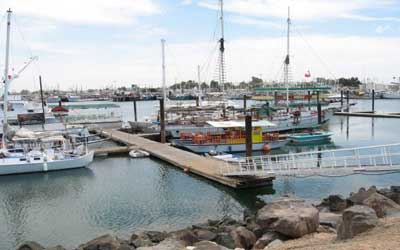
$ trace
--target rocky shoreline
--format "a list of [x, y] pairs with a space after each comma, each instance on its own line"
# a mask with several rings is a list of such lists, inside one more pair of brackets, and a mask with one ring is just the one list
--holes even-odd
[[[367, 189], [362, 188], [356, 193], [352, 193], [346, 198], [339, 195], [332, 195], [322, 200], [320, 204], [312, 204], [304, 200], [293, 197], [283, 197], [267, 203], [257, 204], [257, 211], [244, 210], [243, 219], [239, 221], [226, 217], [219, 220], [209, 220], [205, 223], [197, 224], [185, 229], [171, 232], [147, 231], [135, 233], [128, 239], [123, 239], [110, 235], [103, 235], [77, 247], [73, 250], [175, 250], [218, 250], [241, 249], [249, 250], [268, 249], [281, 249], [285, 244], [289, 244], [310, 236], [321, 234], [329, 234], [334, 240], [331, 244], [347, 241], [373, 229], [379, 225], [379, 218], [394, 217], [400, 217], [400, 186], [394, 186], [380, 190], [373, 186]], [[38, 243], [31, 241], [20, 245], [16, 250], [66, 250], [63, 246], [58, 246], [45, 248]]]

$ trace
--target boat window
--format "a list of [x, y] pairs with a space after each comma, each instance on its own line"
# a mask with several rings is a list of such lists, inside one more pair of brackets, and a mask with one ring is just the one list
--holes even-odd
[[40, 157], [34, 157], [34, 160], [40, 160]]

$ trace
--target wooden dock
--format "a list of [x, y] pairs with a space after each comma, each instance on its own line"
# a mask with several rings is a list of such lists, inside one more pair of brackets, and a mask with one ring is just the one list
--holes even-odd
[[358, 112], [335, 112], [334, 114], [338, 116], [349, 116], [360, 117], [379, 118], [400, 118], [400, 113], [389, 113], [379, 112], [365, 111], [362, 111]]
[[275, 175], [260, 177], [247, 177], [237, 178], [225, 177], [221, 174], [220, 169], [221, 167], [226, 166], [227, 163], [222, 161], [211, 158], [208, 158], [189, 152], [173, 147], [167, 144], [164, 144], [141, 137], [143, 136], [128, 133], [116, 130], [108, 129], [109, 130], [97, 131], [102, 135], [110, 138], [115, 141], [131, 146], [135, 146], [150, 153], [151, 156], [169, 163], [179, 168], [188, 173], [192, 173], [224, 185], [234, 188], [245, 188], [258, 187], [272, 185], [272, 181], [275, 179]]

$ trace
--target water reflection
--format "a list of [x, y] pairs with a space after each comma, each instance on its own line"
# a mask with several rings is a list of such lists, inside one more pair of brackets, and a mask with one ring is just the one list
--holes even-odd
[[87, 168], [76, 169], [76, 170], [41, 173], [7, 176], [0, 177], [0, 202], [1, 206], [0, 213], [0, 219], [2, 227], [6, 229], [8, 239], [18, 243], [26, 239], [26, 233], [30, 232], [29, 225], [32, 217], [37, 215], [31, 212], [36, 210], [39, 214], [42, 203], [49, 203], [62, 197], [75, 196], [79, 196], [82, 191], [83, 184], [94, 177], [92, 170]]

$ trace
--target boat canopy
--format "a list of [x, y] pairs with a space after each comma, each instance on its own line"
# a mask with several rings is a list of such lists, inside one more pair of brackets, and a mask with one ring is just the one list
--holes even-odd
[[[207, 121], [207, 125], [208, 124], [213, 127], [218, 128], [244, 128], [245, 126], [245, 121]], [[261, 120], [257, 121], [253, 121], [252, 124], [253, 127], [276, 127], [277, 125], [273, 123], [266, 120]]]

